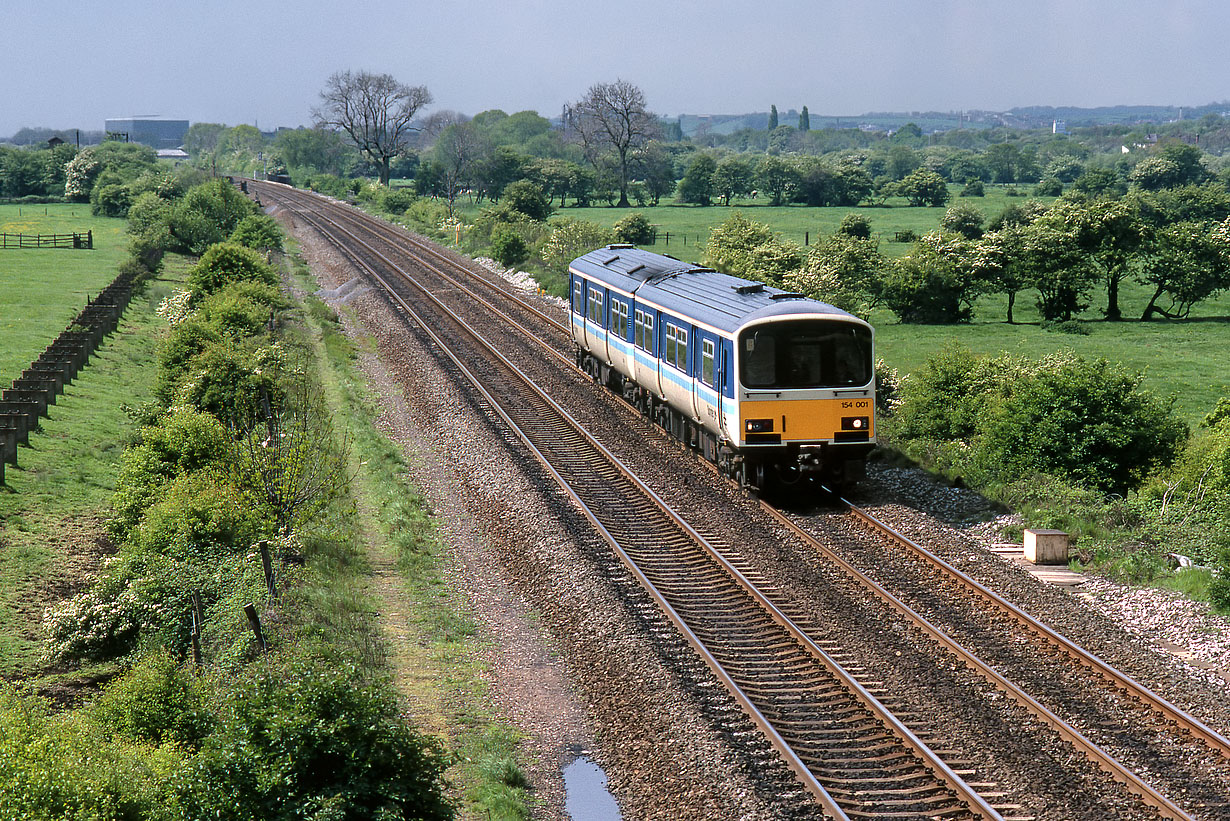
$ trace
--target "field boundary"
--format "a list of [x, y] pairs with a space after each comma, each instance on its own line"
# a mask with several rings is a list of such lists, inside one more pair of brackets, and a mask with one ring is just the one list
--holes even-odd
[[48, 234], [0, 233], [0, 249], [53, 248], [64, 248], [94, 250], [92, 230], [88, 230], [85, 234], [75, 232], [68, 234]]

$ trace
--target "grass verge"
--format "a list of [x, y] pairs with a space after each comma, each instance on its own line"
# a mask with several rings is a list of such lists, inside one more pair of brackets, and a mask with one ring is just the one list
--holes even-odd
[[[488, 695], [486, 645], [466, 601], [450, 584], [445, 575], [447, 554], [427, 501], [411, 482], [401, 450], [378, 430], [379, 407], [357, 367], [359, 349], [342, 331], [334, 310], [313, 296], [305, 300], [304, 320], [321, 364], [321, 379], [335, 413], [335, 424], [348, 432], [357, 508], [356, 528], [374, 572], [369, 605], [382, 615], [387, 663], [419, 726], [444, 735], [456, 758], [448, 776], [467, 816], [482, 818], [528, 819], [530, 798], [524, 776], [515, 758], [520, 733], [500, 716]], [[307, 291], [318, 287], [304, 264], [296, 262], [296, 282]], [[381, 582], [391, 574], [395, 577], [390, 585]]]

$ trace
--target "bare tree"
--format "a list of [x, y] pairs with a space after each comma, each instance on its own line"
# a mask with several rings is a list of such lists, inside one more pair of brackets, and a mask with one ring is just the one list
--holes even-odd
[[626, 207], [630, 205], [627, 195], [628, 183], [629, 154], [657, 135], [659, 130], [657, 119], [647, 111], [643, 92], [631, 83], [620, 79], [612, 83], [593, 84], [582, 99], [568, 108], [566, 114], [567, 124], [579, 138], [587, 158], [597, 167], [606, 148], [613, 150], [618, 158], [620, 190], [619, 207]]
[[470, 122], [460, 122], [446, 126], [440, 133], [433, 148], [433, 157], [442, 169], [442, 180], [449, 209], [450, 217], [453, 213], [456, 199], [462, 188], [471, 184], [474, 166], [484, 152], [485, 146], [477, 131]]
[[390, 160], [403, 152], [411, 135], [419, 130], [411, 124], [418, 111], [432, 102], [432, 96], [425, 86], [410, 86], [399, 83], [390, 74], [374, 74], [363, 71], [353, 73], [349, 70], [332, 74], [321, 94], [322, 105], [312, 111], [317, 126], [337, 128], [347, 133], [358, 149], [380, 168], [380, 183], [388, 185]]

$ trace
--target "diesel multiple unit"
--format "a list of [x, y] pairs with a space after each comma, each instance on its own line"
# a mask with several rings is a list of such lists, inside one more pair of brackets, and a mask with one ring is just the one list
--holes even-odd
[[861, 477], [865, 455], [875, 446], [873, 328], [861, 319], [822, 302], [625, 245], [610, 245], [579, 257], [570, 265], [571, 327], [579, 365], [734, 478], [762, 489], [812, 476], [839, 485]]

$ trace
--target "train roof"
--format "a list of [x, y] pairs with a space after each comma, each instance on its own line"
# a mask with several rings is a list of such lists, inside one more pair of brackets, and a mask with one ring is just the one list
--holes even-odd
[[630, 245], [609, 245], [586, 254], [574, 260], [570, 267], [576, 273], [669, 311], [732, 334], [749, 322], [763, 318], [821, 314], [862, 323], [858, 318], [834, 306], [758, 282], [728, 275], [665, 255], [638, 249]]

